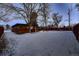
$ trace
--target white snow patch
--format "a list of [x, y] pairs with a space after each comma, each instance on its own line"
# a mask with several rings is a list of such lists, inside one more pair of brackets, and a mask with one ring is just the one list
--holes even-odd
[[8, 46], [10, 47], [8, 54], [7, 53], [4, 55], [20, 55], [18, 56], [22, 55], [20, 56], [26, 55], [24, 56], [30, 55], [28, 56], [33, 55], [33, 56], [36, 55], [46, 55], [44, 56], [49, 55], [57, 55], [55, 56], [59, 55], [63, 55], [61, 56], [66, 55], [79, 55], [79, 45], [74, 35], [71, 31], [49, 31], [47, 32], [42, 32], [32, 33], [28, 33], [20, 35], [15, 34], [11, 32], [5, 32], [5, 34], [7, 38], [7, 39], [9, 42]]

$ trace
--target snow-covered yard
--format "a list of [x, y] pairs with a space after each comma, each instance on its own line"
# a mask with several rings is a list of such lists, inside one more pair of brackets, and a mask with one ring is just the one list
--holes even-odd
[[73, 32], [69, 31], [49, 31], [47, 32], [43, 32], [29, 33], [24, 34], [20, 35], [18, 35], [12, 32], [5, 32], [5, 35], [8, 41], [9, 41], [7, 47], [7, 48], [4, 52], [3, 50], [3, 55], [15, 55], [24, 56], [22, 55], [27, 56], [28, 54], [28, 56], [32, 55], [32, 56], [36, 55], [34, 56], [39, 55], [37, 56], [43, 55], [47, 56], [51, 55], [54, 56], [55, 54], [55, 56], [59, 55], [63, 56], [64, 55], [69, 55], [67, 56], [72, 55], [79, 55], [79, 44], [76, 40], [75, 36], [74, 36]]

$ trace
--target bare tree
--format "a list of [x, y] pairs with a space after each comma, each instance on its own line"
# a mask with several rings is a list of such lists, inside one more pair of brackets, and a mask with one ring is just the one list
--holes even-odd
[[68, 17], [69, 27], [69, 31], [71, 27], [71, 21], [72, 9], [72, 4], [70, 4], [70, 7], [68, 9], [68, 14], [67, 12]]
[[71, 11], [72, 10], [68, 9], [68, 18], [69, 22], [68, 20], [69, 24], [69, 31], [70, 29], [70, 25], [71, 15]]
[[41, 10], [42, 14], [40, 15], [42, 15], [44, 20], [43, 21], [45, 22], [45, 26], [47, 26], [47, 23], [49, 11], [49, 4], [47, 3], [42, 3], [41, 6]]
[[[12, 12], [16, 12], [18, 16], [19, 14], [19, 16], [15, 18], [22, 18], [27, 22], [25, 23], [29, 23], [30, 28], [33, 24], [33, 22], [36, 23], [36, 17], [32, 19], [32, 17], [33, 16], [34, 16], [35, 13], [36, 15], [39, 11], [40, 7], [38, 6], [42, 6], [40, 4], [36, 3], [21, 3], [17, 4], [1, 4], [1, 5], [6, 7], [10, 9], [11, 9]], [[31, 14], [34, 13], [33, 15], [31, 17]], [[18, 5], [18, 6], [17, 7], [17, 5]]]
[[19, 4], [11, 3], [7, 4], [9, 3], [4, 3], [6, 4], [0, 4], [1, 5], [2, 5], [2, 7], [10, 9], [10, 13], [12, 13], [12, 12], [16, 14], [17, 15], [13, 18], [21, 18], [25, 20], [27, 24], [28, 22], [30, 24], [29, 27], [30, 27], [35, 24], [37, 25], [37, 21], [36, 18], [38, 17], [36, 17], [32, 19], [32, 16], [35, 17], [32, 15], [31, 17], [31, 14], [34, 13], [38, 15], [38, 12], [41, 11], [42, 12], [41, 16], [42, 15], [46, 26], [47, 26], [47, 22], [48, 14], [49, 13], [48, 10], [48, 4], [46, 3], [17, 3]]
[[61, 14], [60, 16], [59, 13], [53, 13], [52, 18], [54, 22], [54, 24], [58, 29], [58, 24], [61, 22], [62, 18]]
[[[35, 9], [37, 6], [37, 4], [27, 3], [21, 3], [17, 4], [2, 4], [2, 6], [4, 6], [11, 9], [11, 10], [16, 12], [22, 16], [26, 21], [27, 22], [27, 20], [26, 20], [27, 18], [29, 22], [30, 20], [30, 14], [35, 11], [37, 11]], [[18, 6], [17, 7], [17, 5], [18, 5]]]
[[9, 14], [10, 9], [7, 8], [7, 9], [0, 6], [0, 20], [4, 21], [5, 22], [9, 21], [9, 20], [7, 16], [11, 14], [10, 12]]

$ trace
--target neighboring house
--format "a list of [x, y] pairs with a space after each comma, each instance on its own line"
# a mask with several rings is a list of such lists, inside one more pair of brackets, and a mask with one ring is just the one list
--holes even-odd
[[79, 42], [79, 23], [77, 24], [73, 27], [73, 32], [75, 35], [78, 42]]
[[14, 32], [18, 34], [21, 34], [29, 32], [29, 24], [22, 24], [18, 23], [14, 25], [13, 25], [11, 30], [13, 31], [11, 32]]

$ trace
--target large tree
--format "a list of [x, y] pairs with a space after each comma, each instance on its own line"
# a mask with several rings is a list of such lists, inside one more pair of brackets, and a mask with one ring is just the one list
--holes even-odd
[[[30, 28], [33, 24], [36, 24], [37, 27], [37, 22], [36, 22], [37, 15], [41, 7], [40, 6], [42, 5], [38, 3], [18, 3], [18, 4], [13, 4], [11, 3], [11, 4], [0, 4], [0, 6], [2, 6], [3, 7], [4, 6], [4, 8], [9, 8], [11, 12], [10, 13], [12, 12], [15, 13], [16, 16], [15, 16], [15, 18], [21, 18], [24, 19], [26, 21], [26, 23], [29, 23]], [[16, 17], [17, 16], [17, 17]], [[35, 18], [34, 18], [35, 17]]]
[[[7, 8], [11, 9], [12, 11], [16, 12], [22, 16], [25, 20], [27, 23], [27, 19], [30, 23], [31, 20], [30, 19], [30, 14], [33, 12], [37, 12], [37, 9], [36, 9], [38, 5], [39, 4], [34, 3], [36, 4], [32, 3], [19, 3], [17, 4], [1, 4], [1, 5], [6, 7]], [[38, 8], [39, 8], [39, 7], [38, 6]]]
[[[37, 18], [39, 11], [41, 12], [41, 16], [43, 16], [44, 22], [45, 22], [45, 24], [47, 26], [47, 18], [48, 18], [48, 14], [49, 12], [48, 12], [48, 6], [49, 6], [47, 3], [18, 3], [16, 4], [16, 3], [9, 3], [9, 4], [8, 3], [5, 3], [5, 4], [0, 4], [0, 6], [2, 6], [2, 7], [7, 9], [7, 8], [10, 9], [10, 13], [12, 13], [16, 15], [13, 18], [16, 18], [16, 19], [19, 18], [19, 19], [21, 18], [24, 19], [26, 21], [26, 23], [29, 23], [31, 28], [31, 25], [33, 25], [36, 24], [37, 27], [37, 21], [36, 18]], [[34, 18], [34, 15], [36, 15], [36, 17]], [[37, 15], [36, 14], [37, 14]]]

